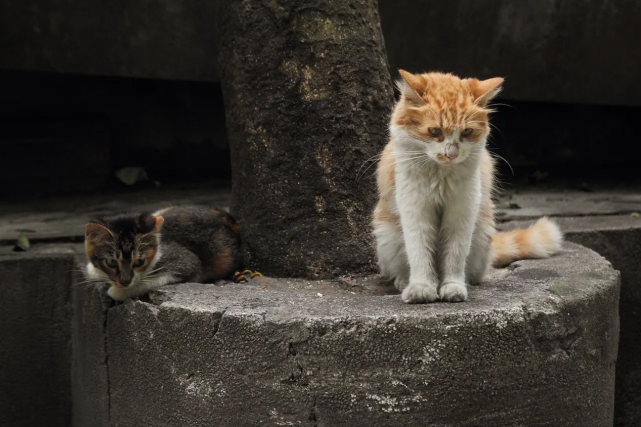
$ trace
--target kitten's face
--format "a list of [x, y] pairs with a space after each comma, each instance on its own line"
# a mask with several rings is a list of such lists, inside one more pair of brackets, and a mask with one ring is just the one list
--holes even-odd
[[503, 79], [498, 78], [481, 81], [474, 79], [461, 79], [450, 74], [431, 73], [419, 75], [414, 75], [401, 70], [403, 80], [398, 84], [402, 94], [393, 114], [391, 127], [392, 135], [400, 150], [410, 159], [425, 155], [441, 165], [448, 166], [462, 162], [475, 152], [484, 146], [489, 130], [487, 103], [499, 92]]
[[101, 276], [108, 280], [111, 285], [118, 287], [135, 286], [145, 274], [149, 273], [158, 250], [160, 239], [159, 231], [163, 221], [162, 216], [124, 214], [111, 218], [90, 223], [86, 225], [86, 231], [85, 248], [87, 257], [95, 269], [102, 272]]

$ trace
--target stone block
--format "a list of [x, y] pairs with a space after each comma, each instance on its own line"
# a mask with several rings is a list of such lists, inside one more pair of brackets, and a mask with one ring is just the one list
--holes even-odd
[[0, 333], [2, 337], [0, 350], [0, 425], [16, 427], [48, 426], [55, 427], [68, 427], [71, 422], [71, 313], [70, 294], [72, 283], [73, 257], [69, 255], [53, 254], [15, 254], [0, 256]]
[[[621, 327], [619, 349], [616, 374], [615, 423], [617, 427], [641, 426], [641, 263], [638, 258], [641, 251], [641, 218], [630, 215], [609, 215], [607, 216], [591, 216], [555, 218], [564, 232], [567, 240], [583, 245], [599, 253], [611, 262], [613, 266], [621, 272], [621, 290], [619, 307]], [[524, 226], [527, 222], [515, 221], [502, 225], [502, 228], [514, 228]]]
[[191, 284], [169, 286], [152, 293], [147, 301], [129, 301], [108, 309], [106, 339], [111, 426], [163, 425], [168, 426], [201, 425], [231, 426], [286, 425], [371, 427], [409, 425], [457, 426], [502, 425], [602, 427], [612, 425], [615, 363], [617, 356], [619, 275], [604, 258], [576, 244], [567, 244], [562, 253], [548, 260], [521, 261], [504, 270], [496, 270], [488, 282], [471, 289], [469, 302], [458, 304], [405, 305], [398, 296], [371, 292], [356, 279], [333, 284], [272, 279], [254, 279], [249, 284], [220, 286]]
[[83, 284], [74, 287], [72, 296], [73, 302], [73, 354], [71, 370], [73, 413], [72, 426], [77, 427], [110, 427], [110, 414], [109, 373], [108, 368], [107, 343], [105, 335], [107, 320], [107, 309], [113, 304], [106, 294], [106, 285]]

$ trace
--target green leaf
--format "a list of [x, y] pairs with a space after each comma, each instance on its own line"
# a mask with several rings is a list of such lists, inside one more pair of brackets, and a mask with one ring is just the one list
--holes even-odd
[[25, 251], [29, 250], [30, 246], [30, 242], [26, 235], [24, 232], [20, 232], [16, 244], [17, 247], [24, 251]]
[[641, 214], [637, 213], [639, 212], [635, 212], [633, 213], [629, 216], [636, 218], [641, 217]]

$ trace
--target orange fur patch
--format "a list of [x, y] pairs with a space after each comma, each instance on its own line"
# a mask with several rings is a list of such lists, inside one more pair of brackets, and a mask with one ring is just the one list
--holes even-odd
[[233, 265], [234, 261], [231, 252], [230, 248], [224, 248], [217, 257], [214, 261], [214, 266], [212, 270], [212, 275], [211, 279], [222, 279], [228, 276], [231, 272]]
[[147, 268], [156, 255], [157, 251], [158, 248], [156, 247], [147, 251], [146, 258], [147, 264], [145, 268]]
[[[481, 140], [489, 129], [487, 104], [500, 90], [503, 79], [497, 78], [481, 81], [474, 79], [462, 79], [451, 74], [431, 73], [416, 75], [400, 70], [404, 82], [399, 84], [402, 91], [402, 96], [395, 109], [392, 118], [394, 123], [405, 128], [409, 133], [418, 138], [429, 141], [443, 141], [445, 135], [451, 135], [455, 129], [461, 130], [467, 128], [472, 129], [472, 133], [464, 138], [468, 141], [476, 142]], [[444, 133], [436, 136], [430, 135], [428, 128], [440, 128]]]
[[399, 223], [399, 217], [393, 213], [391, 208], [395, 191], [395, 159], [393, 155], [393, 143], [389, 142], [383, 151], [382, 156], [377, 169], [377, 180], [380, 198], [374, 212], [374, 220], [391, 223]]
[[517, 260], [533, 258], [543, 258], [548, 257], [560, 250], [563, 238], [561, 232], [555, 223], [546, 218], [542, 218], [534, 224], [528, 228], [496, 233], [492, 239], [493, 258], [492, 262], [495, 267], [503, 267]]
[[161, 216], [156, 216], [155, 219], [156, 220], [155, 231], [159, 231], [162, 226], [164, 222], [164, 218]]

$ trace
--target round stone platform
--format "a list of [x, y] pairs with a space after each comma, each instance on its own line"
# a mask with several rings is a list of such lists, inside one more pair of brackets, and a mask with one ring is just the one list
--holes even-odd
[[[162, 425], [167, 426], [204, 425], [229, 426], [285, 425], [346, 427], [411, 426], [612, 426], [615, 362], [617, 357], [619, 276], [605, 259], [585, 248], [568, 242], [562, 253], [548, 260], [521, 261], [504, 270], [496, 270], [485, 284], [471, 288], [469, 302], [408, 305], [373, 281], [354, 279], [331, 283], [254, 278], [250, 283], [219, 286], [194, 284], [169, 286], [152, 293], [147, 301], [130, 301], [106, 309], [104, 295], [92, 287], [77, 287], [74, 347], [84, 349], [75, 362], [74, 389], [87, 391], [74, 396], [74, 416], [89, 414], [114, 426]], [[105, 314], [99, 315], [101, 303]]]

